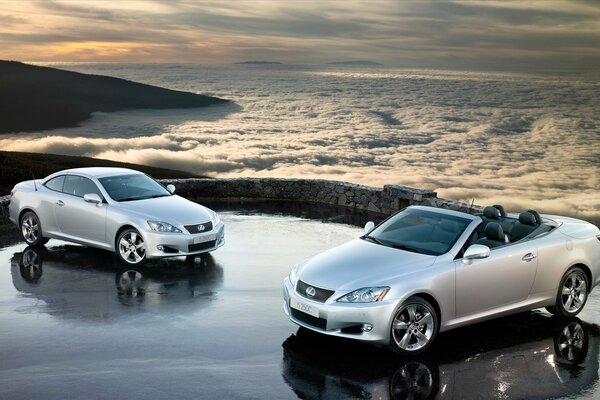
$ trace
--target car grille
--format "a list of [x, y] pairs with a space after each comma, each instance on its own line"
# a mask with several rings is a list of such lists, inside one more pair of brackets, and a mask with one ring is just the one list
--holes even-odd
[[326, 330], [327, 320], [322, 318], [318, 318], [305, 313], [290, 307], [292, 317], [297, 320], [311, 326], [324, 330]]
[[[328, 298], [332, 296], [335, 291], [319, 288], [308, 284], [300, 280], [299, 279], [296, 288], [296, 292], [300, 295], [304, 297], [321, 303], [325, 302]], [[309, 287], [313, 287], [315, 290], [315, 295], [311, 297], [306, 294], [306, 289]]]
[[212, 248], [215, 247], [216, 241], [209, 241], [200, 243], [196, 244], [193, 244], [188, 246], [188, 252], [194, 252]]
[[[213, 224], [209, 220], [209, 222], [201, 224], [186, 225], [184, 226], [187, 231], [192, 234], [207, 232], [211, 231], [213, 228]], [[200, 225], [202, 228], [198, 229]]]

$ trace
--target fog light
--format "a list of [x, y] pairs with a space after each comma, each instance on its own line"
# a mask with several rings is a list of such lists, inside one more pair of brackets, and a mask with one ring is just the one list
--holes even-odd
[[157, 245], [157, 249], [158, 251], [162, 251], [164, 250], [164, 246], [162, 245]]
[[371, 324], [363, 324], [361, 327], [362, 331], [366, 332], [370, 332], [373, 328], [373, 325]]

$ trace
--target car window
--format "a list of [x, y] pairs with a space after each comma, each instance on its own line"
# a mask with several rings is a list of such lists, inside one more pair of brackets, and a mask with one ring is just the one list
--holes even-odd
[[470, 223], [470, 219], [455, 216], [432, 211], [408, 208], [385, 221], [364, 238], [373, 240], [380, 244], [404, 250], [431, 255], [440, 255], [446, 253], [456, 242]]
[[95, 193], [99, 195], [101, 199], [103, 199], [103, 195], [94, 182], [90, 179], [74, 175], [68, 175], [65, 179], [63, 190], [64, 193], [82, 197], [86, 194]]
[[163, 186], [145, 174], [132, 174], [130, 175], [124, 175], [99, 178], [99, 180], [110, 197], [116, 201], [133, 201], [168, 196], [172, 195]]
[[51, 190], [61, 192], [63, 188], [63, 184], [65, 179], [65, 175], [61, 175], [51, 179], [45, 183], [45, 186]]

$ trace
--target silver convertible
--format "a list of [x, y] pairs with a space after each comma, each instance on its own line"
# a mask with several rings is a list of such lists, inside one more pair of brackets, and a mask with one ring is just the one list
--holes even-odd
[[12, 189], [9, 210], [9, 219], [19, 227], [28, 245], [44, 245], [51, 237], [115, 252], [125, 264], [135, 266], [143, 264], [147, 259], [174, 256], [190, 256], [215, 250], [224, 244], [224, 226], [216, 212], [174, 194], [175, 189], [173, 185], [164, 186], [141, 172], [122, 168], [79, 168], [57, 172], [39, 181], [33, 180], [19, 183]]
[[480, 215], [412, 205], [376, 226], [371, 222], [367, 223], [364, 236], [298, 263], [284, 280], [284, 311], [294, 323], [317, 332], [387, 346], [399, 354], [408, 355], [423, 352], [433, 343], [437, 333], [488, 319], [542, 307], [554, 314], [566, 317], [574, 316], [583, 309], [590, 291], [600, 283], [600, 231], [596, 226], [580, 220], [559, 216], [541, 215], [534, 210], [507, 215], [501, 206], [486, 207]]

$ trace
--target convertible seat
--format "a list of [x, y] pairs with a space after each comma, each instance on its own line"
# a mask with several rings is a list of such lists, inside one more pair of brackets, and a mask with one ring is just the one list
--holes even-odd
[[500, 224], [496, 222], [489, 222], [485, 227], [484, 234], [486, 236], [476, 241], [475, 244], [485, 245], [490, 248], [501, 246], [506, 244], [505, 239], [505, 235], [503, 230]]
[[[510, 234], [514, 223], [514, 219], [510, 218], [506, 218], [506, 213], [501, 205], [495, 205], [483, 208], [483, 214], [481, 217], [485, 223], [484, 228], [490, 222], [494, 222], [499, 223], [505, 233], [506, 234]], [[484, 233], [482, 228], [479, 228], [479, 234], [483, 236]], [[503, 241], [508, 242], [508, 236], [507, 235]]]
[[519, 219], [514, 225], [510, 233], [509, 237], [512, 243], [513, 242], [520, 240], [531, 234], [534, 230], [538, 228], [541, 223], [541, 218], [537, 212], [533, 210], [529, 210], [519, 214]]

